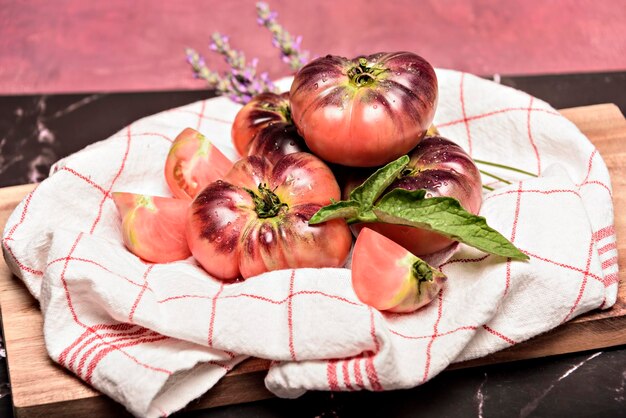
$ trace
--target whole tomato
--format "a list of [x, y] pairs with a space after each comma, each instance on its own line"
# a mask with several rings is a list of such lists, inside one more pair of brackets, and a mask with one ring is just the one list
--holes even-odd
[[330, 55], [314, 60], [302, 68], [295, 76], [290, 92], [290, 99], [292, 118], [311, 151], [326, 161], [354, 167], [372, 167], [387, 163], [407, 153], [416, 146], [425, 134], [433, 119], [438, 99], [437, 79], [433, 68], [426, 60], [410, 52], [382, 53], [350, 59]]
[[[479, 212], [482, 202], [482, 183], [479, 171], [470, 156], [459, 146], [453, 142], [440, 136], [428, 136], [409, 154], [411, 160], [401, 176], [397, 179], [386, 189], [385, 193], [396, 188], [408, 190], [415, 190], [426, 189], [426, 197], [446, 196], [456, 198], [464, 209], [474, 214]], [[380, 223], [353, 224], [352, 229], [357, 234], [365, 226], [391, 239], [417, 256], [425, 256], [444, 249], [453, 243], [453, 241], [437, 233], [414, 227]], [[344, 195], [361, 183], [362, 179], [354, 179], [345, 188]]]
[[236, 149], [241, 156], [247, 156], [250, 143], [257, 133], [264, 128], [275, 123], [282, 123], [291, 124], [290, 108], [289, 103], [289, 93], [278, 94], [272, 93], [263, 93], [251, 98], [253, 99], [240, 109], [235, 118], [231, 131], [232, 140]]
[[260, 130], [254, 137], [250, 143], [247, 153], [248, 156], [256, 155], [266, 157], [273, 163], [285, 155], [297, 152], [307, 152], [308, 150], [304, 141], [297, 132], [296, 128], [293, 124], [281, 123], [274, 123]]
[[186, 232], [188, 244], [193, 255], [209, 274], [219, 279], [230, 280], [240, 276], [245, 279], [268, 271], [287, 268], [314, 267], [338, 267], [344, 263], [349, 253], [352, 237], [345, 220], [334, 220], [318, 226], [309, 226], [308, 221], [314, 213], [333, 199], [339, 199], [340, 191], [331, 171], [321, 160], [311, 154], [301, 152], [287, 155], [272, 163], [264, 157], [252, 156], [239, 160], [224, 178], [208, 185], [192, 202], [187, 219]]

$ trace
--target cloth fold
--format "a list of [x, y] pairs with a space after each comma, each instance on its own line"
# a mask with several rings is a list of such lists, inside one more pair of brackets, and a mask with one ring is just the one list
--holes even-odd
[[127, 251], [122, 241], [119, 217], [110, 192], [123, 191], [170, 196], [163, 175], [164, 161], [173, 138], [188, 125], [202, 131], [229, 157], [236, 158], [230, 140], [230, 127], [239, 107], [225, 98], [207, 100], [141, 119], [109, 138], [56, 163], [50, 178], [43, 182], [16, 209], [7, 222], [2, 242], [5, 259], [13, 272], [21, 278], [42, 307], [46, 345], [51, 358], [126, 407], [137, 416], [157, 417], [174, 412], [209, 389], [226, 373], [249, 355], [274, 360], [264, 383], [277, 396], [296, 397], [308, 390], [386, 390], [413, 387], [430, 379], [453, 362], [480, 357], [531, 338], [591, 309], [611, 307], [617, 296], [617, 260], [609, 172], [596, 150], [578, 129], [547, 104], [524, 93], [467, 74], [438, 69], [440, 96], [435, 122], [443, 135], [463, 146], [475, 158], [518, 167], [539, 174], [538, 178], [490, 167], [489, 171], [511, 180], [511, 184], [489, 183], [495, 190], [485, 195], [481, 216], [531, 257], [528, 262], [510, 261], [461, 245], [455, 256], [439, 265], [450, 278], [436, 300], [414, 314], [384, 314], [362, 304], [352, 292], [349, 268], [283, 270], [264, 274], [239, 283], [225, 284], [211, 278], [192, 259], [168, 264], [147, 264]]

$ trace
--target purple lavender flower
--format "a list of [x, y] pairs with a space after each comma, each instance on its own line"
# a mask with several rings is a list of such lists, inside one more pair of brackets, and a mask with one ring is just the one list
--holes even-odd
[[[209, 49], [223, 56], [232, 70], [221, 75], [209, 69], [203, 57], [193, 49], [187, 48], [185, 52], [187, 61], [192, 67], [195, 78], [205, 80], [210, 88], [214, 88], [218, 94], [225, 95], [237, 103], [247, 103], [255, 95], [265, 92], [279, 92], [271, 80], [267, 72], [257, 73], [258, 59], [254, 58], [247, 63], [243, 52], [231, 48], [228, 36], [215, 32], [211, 37]], [[258, 24], [267, 27], [272, 34], [272, 45], [280, 49], [282, 61], [289, 64], [293, 70], [298, 70], [308, 62], [309, 52], [301, 50], [302, 36], [294, 38], [276, 21], [278, 14], [270, 10], [267, 4], [260, 2], [257, 6]]]
[[257, 21], [259, 25], [264, 26], [272, 32], [272, 45], [280, 49], [281, 53], [281, 58], [283, 62], [290, 64], [291, 68], [296, 71], [303, 67], [308, 62], [309, 56], [309, 51], [305, 51], [301, 49], [302, 36], [299, 36], [294, 39], [281, 25], [277, 23], [277, 13], [270, 10], [268, 5], [262, 1], [256, 4], [257, 10]]
[[194, 72], [194, 77], [206, 80], [210, 88], [215, 88], [219, 94], [226, 95], [237, 103], [247, 103], [253, 96], [265, 92], [278, 92], [275, 86], [271, 81], [267, 73], [257, 74], [258, 59], [254, 58], [250, 62], [246, 63], [245, 55], [240, 51], [231, 48], [228, 37], [217, 32], [211, 36], [212, 41], [208, 48], [222, 55], [231, 68], [231, 72], [226, 72], [221, 76], [207, 68], [204, 58], [192, 49], [186, 49], [187, 62], [191, 65]]

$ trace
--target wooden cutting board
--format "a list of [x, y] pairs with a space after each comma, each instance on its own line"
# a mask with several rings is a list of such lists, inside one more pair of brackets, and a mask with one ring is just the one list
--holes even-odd
[[[50, 360], [45, 350], [42, 332], [43, 323], [37, 301], [33, 299], [19, 280], [11, 274], [4, 262], [0, 259], [0, 304], [13, 400], [16, 418], [81, 416], [88, 415], [92, 418], [127, 415], [124, 408], [86, 385]], [[613, 183], [620, 270], [620, 285], [617, 303], [610, 310], [589, 313], [564, 324], [550, 332], [484, 358], [450, 366], [458, 368], [554, 355], [626, 344], [626, 218], [622, 214], [626, 212], [626, 120], [615, 105], [604, 104], [561, 110], [562, 114], [575, 123], [589, 138], [599, 150], [610, 171]], [[264, 388], [263, 381], [269, 362], [265, 360], [249, 359], [239, 365], [206, 394], [189, 405], [187, 409], [197, 409], [253, 401], [273, 396]], [[32, 184], [0, 189], [0, 231], [4, 228], [7, 218], [14, 208], [32, 188]]]

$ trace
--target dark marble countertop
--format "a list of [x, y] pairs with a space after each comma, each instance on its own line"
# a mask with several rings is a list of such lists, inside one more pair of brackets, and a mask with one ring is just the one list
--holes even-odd
[[[467, 416], [490, 417], [626, 417], [626, 345], [603, 350], [445, 372], [422, 386], [409, 390], [378, 393], [337, 393], [311, 392], [296, 400], [273, 399], [246, 404], [182, 413], [178, 416], [199, 417], [272, 417], [276, 416], [329, 417], [369, 416], [400, 417], [450, 417]], [[213, 96], [211, 91], [177, 91], [170, 92], [89, 94], [71, 95], [0, 96], [0, 187], [43, 180], [53, 162], [91, 143], [109, 136], [136, 119], [163, 110]], [[626, 114], [626, 71], [622, 72], [536, 76], [501, 76], [499, 82], [528, 92], [559, 108], [609, 102], [616, 103]], [[0, 355], [0, 417], [12, 417], [12, 406], [5, 359]]]

